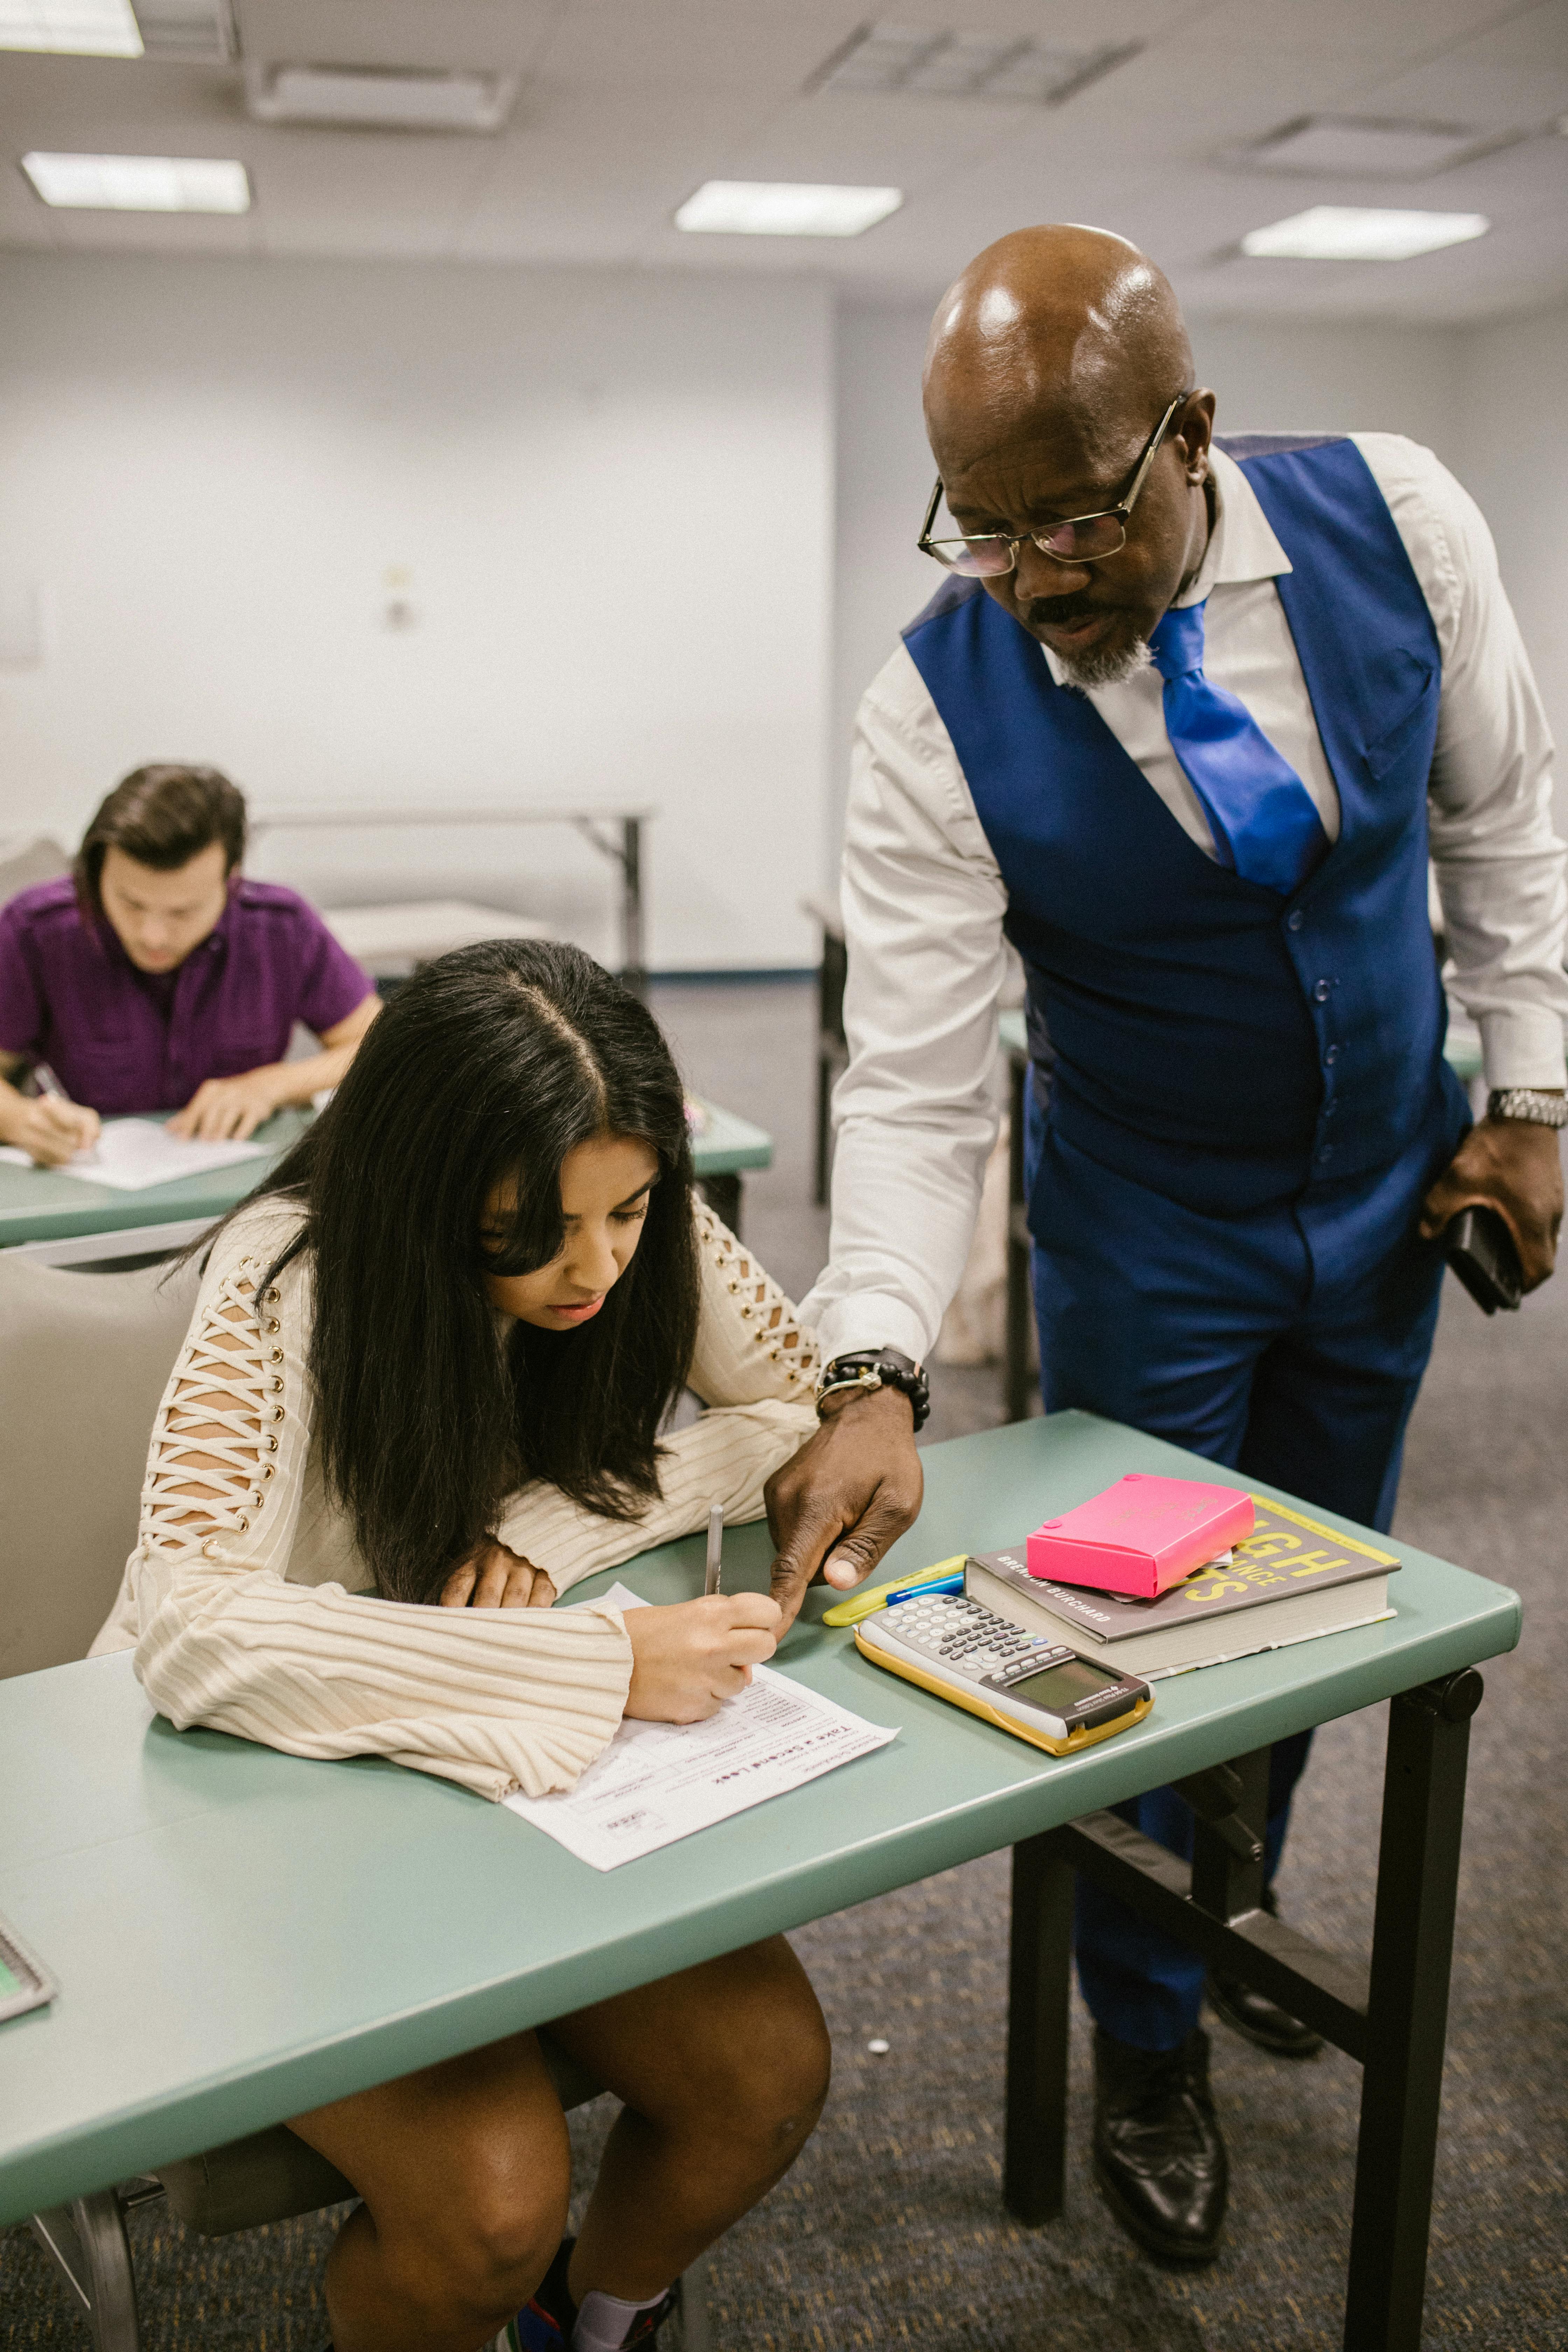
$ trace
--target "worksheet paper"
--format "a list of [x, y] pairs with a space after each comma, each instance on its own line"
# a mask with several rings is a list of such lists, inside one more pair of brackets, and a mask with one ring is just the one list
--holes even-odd
[[[206, 1172], [266, 1154], [264, 1146], [247, 1141], [207, 1142], [180, 1139], [153, 1120], [131, 1118], [105, 1124], [95, 1145], [52, 1171], [117, 1190], [135, 1191]], [[33, 1166], [28, 1154], [17, 1147], [0, 1148], [0, 1162]]]
[[[569, 1792], [536, 1799], [513, 1794], [504, 1803], [595, 1869], [608, 1871], [799, 1786], [892, 1741], [897, 1728], [875, 1726], [775, 1671], [757, 1666], [751, 1685], [702, 1722], [683, 1726], [625, 1719], [611, 1743]], [[648, 1605], [618, 1582], [604, 1598], [622, 1609]]]

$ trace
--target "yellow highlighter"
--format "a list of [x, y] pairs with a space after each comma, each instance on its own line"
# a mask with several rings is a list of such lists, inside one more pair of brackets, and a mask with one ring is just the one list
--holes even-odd
[[953, 1580], [955, 1589], [961, 1589], [967, 1555], [956, 1555], [923, 1570], [880, 1586], [858, 1591], [826, 1612], [822, 1622], [830, 1627], [850, 1626], [888, 1605], [889, 1599]]

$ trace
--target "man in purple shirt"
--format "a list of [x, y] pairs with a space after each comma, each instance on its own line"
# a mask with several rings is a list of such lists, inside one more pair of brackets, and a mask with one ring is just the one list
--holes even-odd
[[[0, 1141], [22, 1146], [39, 1165], [60, 1164], [97, 1135], [100, 1116], [172, 1110], [171, 1132], [204, 1139], [244, 1139], [276, 1110], [338, 1084], [379, 1006], [368, 978], [297, 894], [240, 875], [247, 820], [241, 793], [216, 770], [157, 764], [134, 771], [106, 798], [87, 831], [72, 877], [26, 888], [0, 910]], [[29, 1063], [65, 1089], [29, 1097], [8, 1081]], [[284, 1061], [295, 1021], [315, 1032], [323, 1050], [307, 1060]]]

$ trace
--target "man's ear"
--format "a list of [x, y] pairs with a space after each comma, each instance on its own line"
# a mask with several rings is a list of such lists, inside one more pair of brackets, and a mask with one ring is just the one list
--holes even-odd
[[1184, 407], [1179, 426], [1173, 437], [1181, 442], [1186, 454], [1187, 480], [1195, 485], [1206, 480], [1209, 470], [1210, 447], [1216, 398], [1212, 391], [1199, 387], [1190, 397]]

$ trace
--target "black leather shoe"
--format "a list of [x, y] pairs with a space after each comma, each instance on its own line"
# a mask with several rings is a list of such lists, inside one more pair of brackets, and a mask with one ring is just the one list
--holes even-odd
[[[1211, 1972], [1206, 1988], [1208, 2000], [1215, 2012], [1233, 2030], [1265, 2051], [1294, 2060], [1314, 2057], [1323, 2047], [1322, 2037], [1264, 1994], [1236, 1979]], [[1271, 1889], [1265, 1889], [1262, 1906], [1273, 1916], [1279, 1916], [1279, 1906]]]
[[1144, 2053], [1097, 2030], [1095, 2039], [1096, 2105], [1093, 2143], [1095, 2179], [1118, 2219], [1145, 2250], [1174, 2263], [1203, 2263], [1213, 2260], [1218, 2250], [1227, 2200], [1228, 2162], [1208, 2083], [1208, 2039], [1195, 2027], [1184, 2043], [1171, 2053]]

